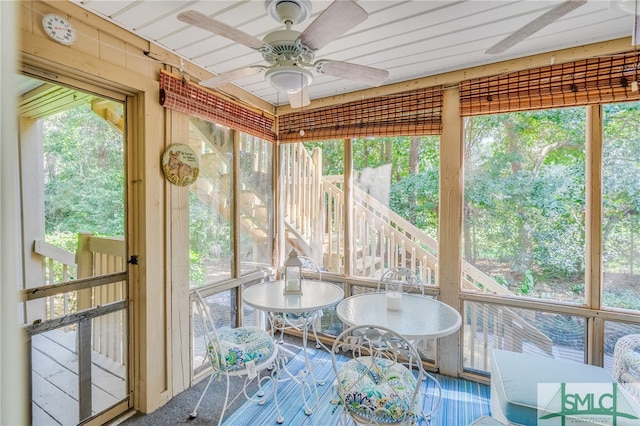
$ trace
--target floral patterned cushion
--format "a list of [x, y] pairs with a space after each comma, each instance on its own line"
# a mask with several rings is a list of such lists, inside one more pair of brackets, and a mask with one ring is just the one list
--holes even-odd
[[[220, 330], [218, 334], [221, 350], [215, 350], [210, 344], [208, 349], [214, 366], [214, 371], [220, 371], [231, 372], [245, 369], [248, 361], [254, 361], [258, 370], [261, 363], [269, 361], [274, 354], [276, 350], [273, 340], [269, 334], [263, 330], [255, 327], [241, 327], [237, 328], [225, 328]], [[224, 354], [225, 364], [222, 363], [222, 354]]]
[[337, 387], [339, 400], [344, 401], [345, 409], [357, 415], [376, 423], [397, 423], [414, 414], [411, 398], [416, 387], [416, 379], [410, 370], [403, 365], [384, 358], [361, 357], [349, 361], [341, 368], [338, 378], [341, 385]]

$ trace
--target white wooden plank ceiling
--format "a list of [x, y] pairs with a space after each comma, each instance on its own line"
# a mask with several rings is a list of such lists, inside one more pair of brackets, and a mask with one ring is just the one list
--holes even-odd
[[[358, 4], [369, 14], [368, 18], [316, 52], [315, 60], [328, 59], [348, 62], [388, 70], [389, 77], [385, 84], [571, 47], [632, 36], [636, 0], [589, 0], [502, 53], [489, 55], [485, 51], [515, 31], [561, 4], [565, 0], [454, 0], [446, 1], [424, 0], [358, 0]], [[226, 1], [198, 0], [172, 1], [142, 0], [70, 0], [82, 7], [216, 74], [223, 73], [253, 65], [268, 65], [258, 51], [179, 20], [176, 15], [187, 10], [195, 10], [262, 40], [266, 34], [285, 27], [268, 14], [263, 0]], [[313, 81], [307, 91], [312, 100], [371, 87], [352, 80], [333, 77], [314, 72]], [[277, 95], [276, 90], [265, 81], [263, 72], [237, 80], [235, 84], [273, 104], [284, 104], [288, 102], [286, 94]], [[305, 21], [295, 25], [292, 29], [302, 31], [333, 2], [312, 0], [312, 15]]]

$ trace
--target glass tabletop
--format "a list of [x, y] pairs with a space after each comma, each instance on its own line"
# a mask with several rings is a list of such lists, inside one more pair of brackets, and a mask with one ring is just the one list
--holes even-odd
[[420, 295], [402, 294], [401, 306], [399, 310], [389, 310], [386, 306], [386, 294], [382, 292], [360, 294], [349, 297], [340, 302], [336, 308], [336, 312], [339, 318], [349, 326], [362, 325], [368, 325], [385, 327], [395, 331], [408, 339], [426, 339], [442, 337], [453, 333], [461, 327], [461, 315], [450, 306], [435, 299]]
[[302, 280], [301, 285], [302, 295], [284, 295], [284, 281], [277, 281], [265, 282], [253, 285], [242, 290], [242, 300], [248, 305], [257, 309], [274, 312], [309, 312], [318, 310], [329, 307], [334, 305], [344, 298], [344, 293], [342, 288], [335, 284], [327, 282], [314, 280]]

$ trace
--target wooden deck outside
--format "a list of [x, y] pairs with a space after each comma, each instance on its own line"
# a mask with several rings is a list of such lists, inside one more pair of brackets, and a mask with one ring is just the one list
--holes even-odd
[[[77, 334], [75, 329], [59, 329], [32, 336], [32, 376], [34, 392], [32, 396], [33, 418], [33, 425], [75, 425], [80, 423], [79, 415], [78, 370]], [[126, 398], [128, 394], [126, 372], [125, 366], [108, 359], [96, 351], [92, 351], [92, 410], [95, 415]]]

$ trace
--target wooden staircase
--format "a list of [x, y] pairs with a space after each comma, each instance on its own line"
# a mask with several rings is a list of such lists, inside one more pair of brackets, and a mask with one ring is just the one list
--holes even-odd
[[[342, 176], [322, 176], [322, 150], [316, 147], [310, 154], [302, 144], [283, 144], [282, 148], [283, 209], [287, 248], [294, 248], [301, 254], [321, 262], [324, 270], [343, 274], [346, 256], [345, 235], [345, 199]], [[438, 245], [435, 240], [364, 191], [354, 185], [353, 190], [353, 257], [354, 273], [359, 276], [378, 277], [386, 270], [398, 266], [406, 266], [419, 273], [423, 282], [430, 286], [437, 286]], [[242, 146], [242, 167], [248, 168], [241, 176], [252, 176], [254, 181], [240, 180], [239, 221], [242, 232], [251, 237], [256, 245], [264, 246], [270, 243], [268, 208], [272, 198], [264, 197], [265, 191], [260, 188], [260, 170], [270, 170], [271, 164], [264, 163], [266, 156], [254, 151], [255, 144], [247, 143]], [[215, 152], [203, 155], [201, 171], [208, 179], [198, 179], [196, 192], [203, 203], [215, 205], [222, 216], [231, 222], [231, 181], [229, 173], [232, 169], [228, 154], [232, 147], [216, 143], [207, 122], [191, 121], [190, 130], [198, 140], [207, 140]], [[463, 262], [463, 288], [498, 294], [512, 294], [509, 290], [470, 264]], [[215, 176], [206, 176], [207, 170], [216, 170]], [[206, 167], [208, 161], [217, 167]]]
[[[302, 144], [288, 144], [283, 146], [283, 161], [282, 168], [284, 177], [285, 221], [289, 243], [301, 253], [323, 262], [323, 266], [329, 271], [340, 273], [344, 271], [346, 253], [344, 241], [345, 217], [345, 199], [342, 176], [322, 176], [322, 152], [317, 147], [310, 155]], [[427, 285], [437, 286], [438, 244], [434, 239], [394, 212], [385, 205], [355, 185], [353, 191], [353, 240], [355, 244], [353, 256], [354, 273], [361, 276], [378, 277], [386, 270], [398, 266], [404, 266], [416, 271]], [[494, 280], [465, 261], [463, 282], [466, 288], [502, 294], [510, 294], [509, 290], [503, 287]]]

